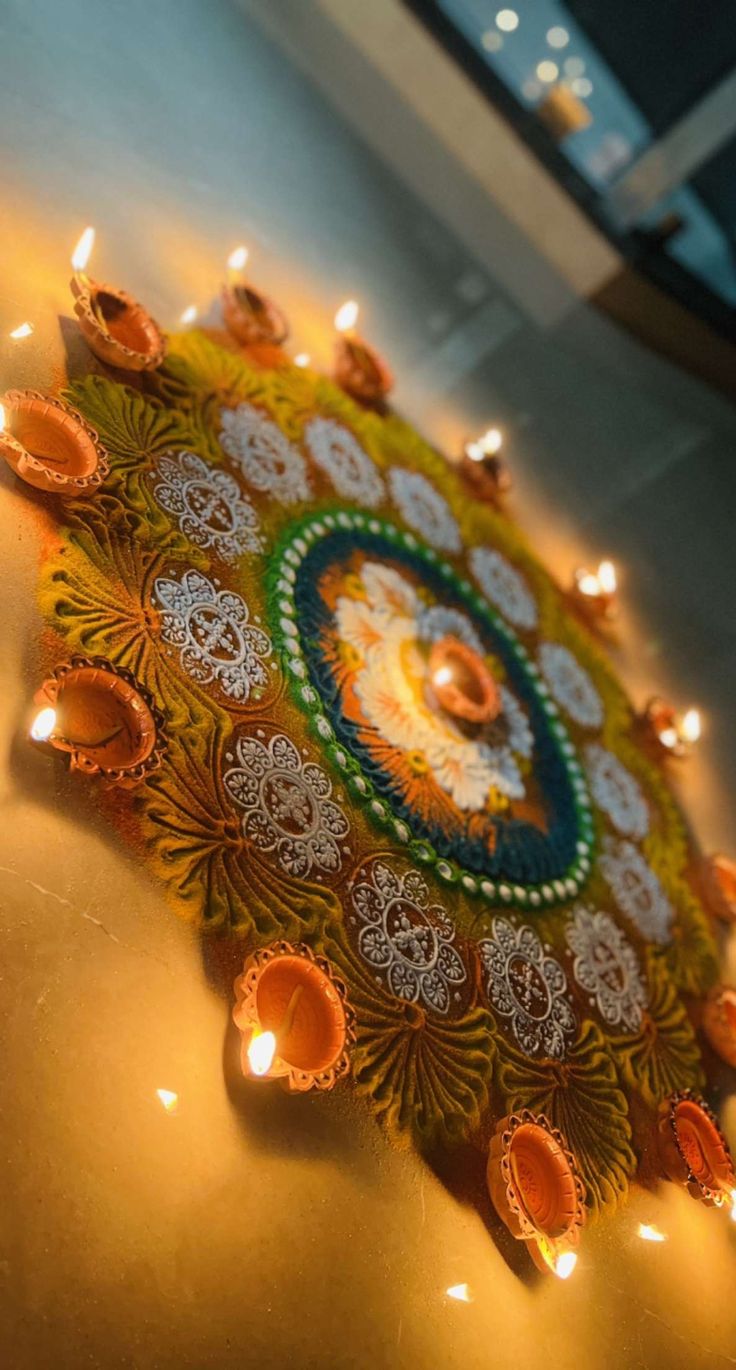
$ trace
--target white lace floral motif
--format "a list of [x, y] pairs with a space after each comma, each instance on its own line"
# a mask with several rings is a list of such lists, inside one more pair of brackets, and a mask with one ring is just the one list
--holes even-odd
[[405, 522], [435, 548], [449, 552], [460, 552], [462, 544], [459, 528], [446, 501], [423, 474], [394, 466], [388, 473], [391, 495]]
[[218, 589], [205, 575], [194, 569], [187, 569], [176, 578], [158, 577], [154, 583], [153, 596], [161, 611], [160, 627], [163, 640], [178, 649], [182, 667], [195, 680], [204, 685], [216, 682], [228, 697], [240, 703], [247, 701], [253, 688], [261, 688], [268, 683], [268, 673], [264, 661], [272, 651], [271, 641], [265, 632], [249, 622], [249, 612], [245, 601], [236, 593]]
[[673, 910], [657, 877], [637, 848], [630, 841], [620, 841], [607, 837], [604, 841], [599, 863], [603, 874], [611, 889], [620, 910], [633, 921], [646, 938], [661, 943], [669, 942], [673, 915]]
[[383, 482], [373, 462], [360, 445], [352, 432], [333, 420], [315, 416], [307, 425], [305, 431], [305, 442], [314, 462], [330, 479], [338, 495], [365, 507], [374, 508], [380, 504], [385, 494]]
[[440, 905], [430, 904], [428, 887], [422, 875], [413, 870], [401, 874], [379, 858], [359, 872], [351, 887], [351, 903], [361, 927], [358, 942], [361, 955], [369, 965], [384, 973], [390, 990], [396, 997], [411, 1002], [421, 1002], [429, 1009], [446, 1015], [467, 977], [462, 960], [453, 945], [454, 930], [446, 912]]
[[263, 413], [247, 403], [241, 403], [237, 408], [222, 410], [220, 440], [222, 447], [237, 465], [250, 485], [260, 492], [267, 493], [283, 504], [288, 505], [309, 499], [312, 494], [304, 457], [289, 441], [274, 422], [264, 417]]
[[512, 625], [520, 629], [532, 629], [537, 626], [538, 616], [536, 603], [521, 573], [515, 568], [496, 550], [484, 547], [475, 547], [469, 553], [469, 563], [473, 574], [481, 589], [488, 599]]
[[649, 810], [639, 785], [614, 754], [597, 744], [589, 744], [585, 749], [585, 760], [594, 801], [610, 819], [617, 831], [624, 836], [640, 840], [647, 835], [649, 828]]
[[181, 531], [190, 541], [203, 548], [211, 549], [224, 561], [233, 562], [244, 552], [256, 552], [262, 549], [258, 519], [254, 509], [241, 492], [234, 478], [226, 472], [211, 467], [198, 456], [188, 451], [165, 454], [159, 459], [155, 473], [154, 496], [161, 507], [177, 517]]
[[574, 955], [573, 973], [580, 986], [591, 996], [605, 1022], [614, 1027], [621, 1025], [633, 1032], [641, 1025], [643, 1011], [647, 1003], [647, 996], [634, 950], [609, 915], [600, 911], [591, 911], [578, 905], [573, 911], [573, 918], [566, 931], [567, 942]]
[[567, 980], [563, 969], [557, 960], [546, 954], [539, 936], [528, 924], [516, 929], [507, 919], [498, 917], [493, 919], [492, 938], [480, 940], [478, 947], [482, 962], [488, 974], [487, 993], [491, 1005], [500, 1016], [509, 1020], [511, 1030], [524, 1053], [530, 1056], [541, 1055], [561, 1059], [566, 1053], [566, 1039], [574, 1033], [576, 1024], [574, 1012], [567, 998]]
[[559, 643], [543, 642], [539, 649], [539, 664], [546, 683], [556, 703], [562, 707], [574, 721], [583, 727], [596, 728], [602, 724], [604, 713], [602, 701], [589, 675], [566, 647]]
[[276, 734], [267, 745], [259, 736], [241, 735], [235, 745], [236, 765], [224, 773], [224, 782], [236, 805], [243, 810], [242, 827], [245, 838], [261, 851], [275, 854], [282, 867], [292, 876], [307, 877], [312, 871], [334, 873], [341, 869], [343, 853], [341, 847], [349, 832], [349, 824], [343, 812], [332, 798], [332, 785], [324, 771], [314, 763], [304, 763], [292, 741], [283, 734]]

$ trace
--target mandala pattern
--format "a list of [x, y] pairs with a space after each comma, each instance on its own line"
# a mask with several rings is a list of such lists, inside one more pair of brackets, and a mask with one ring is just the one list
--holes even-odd
[[487, 992], [490, 1004], [501, 1017], [508, 1020], [512, 1032], [522, 1050], [529, 1056], [565, 1057], [567, 1039], [576, 1031], [575, 1015], [567, 997], [567, 983], [564, 970], [557, 960], [545, 954], [541, 940], [530, 926], [516, 928], [504, 918], [494, 918], [493, 923], [493, 938], [480, 940], [479, 949], [482, 963], [488, 975]]
[[243, 553], [261, 551], [263, 546], [256, 512], [241, 491], [236, 481], [224, 471], [213, 469], [194, 453], [184, 451], [159, 458], [155, 473], [154, 496], [161, 507], [176, 517], [183, 535], [199, 547], [213, 550], [223, 561], [232, 562]]
[[396, 467], [389, 470], [389, 482], [391, 495], [405, 522], [416, 531], [433, 547], [446, 552], [460, 552], [462, 544], [459, 528], [446, 502], [427, 479], [419, 473]]
[[674, 913], [659, 880], [637, 848], [630, 842], [605, 838], [600, 866], [621, 911], [636, 925], [643, 936], [657, 943], [669, 942]]
[[522, 575], [498, 551], [485, 547], [476, 547], [469, 552], [468, 559], [471, 570], [480, 587], [489, 600], [514, 627], [523, 630], [531, 630], [537, 626], [538, 616], [536, 603]]
[[603, 704], [589, 675], [565, 646], [557, 643], [545, 642], [539, 648], [539, 664], [546, 683], [554, 699], [567, 713], [573, 721], [583, 728], [599, 728], [603, 721]]
[[374, 464], [349, 430], [332, 420], [316, 417], [305, 428], [305, 442], [313, 460], [330, 479], [338, 495], [363, 507], [372, 508], [380, 504], [385, 495], [383, 482]]
[[593, 800], [608, 817], [621, 835], [641, 840], [649, 832], [649, 811], [641, 789], [634, 778], [611, 752], [597, 744], [591, 743], [584, 750], [585, 759]]
[[161, 610], [161, 637], [178, 650], [182, 667], [194, 680], [205, 685], [215, 681], [230, 699], [243, 703], [249, 699], [252, 690], [261, 690], [267, 685], [269, 677], [264, 661], [272, 652], [272, 644], [266, 633], [249, 622], [248, 608], [242, 597], [230, 591], [220, 590], [201, 572], [191, 569], [184, 572], [179, 579], [160, 577], [154, 583], [154, 598]]
[[633, 1032], [641, 1025], [643, 1011], [647, 1003], [646, 991], [642, 982], [635, 952], [611, 918], [604, 912], [578, 907], [573, 910], [573, 919], [566, 932], [567, 942], [574, 955], [573, 974], [579, 985], [591, 996], [604, 1020], [613, 1027], [620, 1025]]
[[352, 885], [350, 895], [352, 907], [362, 925], [358, 941], [360, 953], [368, 964], [383, 972], [390, 990], [397, 998], [413, 1002], [420, 1001], [429, 1009], [444, 1015], [459, 996], [457, 989], [467, 978], [463, 962], [453, 946], [454, 927], [442, 906], [430, 904], [428, 884], [418, 872], [410, 871], [402, 875], [386, 863], [376, 860], [370, 869], [361, 870]]
[[332, 799], [332, 785], [324, 771], [314, 763], [303, 763], [293, 742], [283, 734], [276, 734], [267, 745], [258, 736], [241, 736], [236, 743], [235, 752], [238, 764], [225, 773], [224, 782], [238, 808], [244, 811], [242, 822], [244, 836], [263, 852], [274, 852], [283, 868], [293, 876], [307, 876], [313, 873], [334, 873], [340, 870], [344, 849], [339, 845], [348, 837], [349, 825], [342, 810]]
[[277, 426], [251, 405], [243, 403], [233, 410], [222, 410], [220, 444], [241, 470], [247, 482], [257, 491], [269, 494], [281, 503], [287, 505], [305, 501], [310, 497], [311, 491], [304, 457], [285, 437]]

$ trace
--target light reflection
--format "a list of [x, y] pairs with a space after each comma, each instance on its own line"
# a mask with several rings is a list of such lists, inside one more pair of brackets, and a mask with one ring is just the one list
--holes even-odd
[[156, 1093], [165, 1111], [171, 1113], [176, 1109], [178, 1102], [178, 1093], [164, 1088], [158, 1088]]
[[22, 339], [32, 335], [34, 331], [33, 323], [28, 322], [24, 322], [11, 332], [9, 336], [13, 339]]
[[468, 1303], [472, 1302], [472, 1295], [469, 1287], [467, 1283], [461, 1283], [449, 1287], [446, 1291], [447, 1296], [457, 1301]]
[[667, 1240], [667, 1236], [653, 1224], [640, 1223], [638, 1226], [638, 1236], [644, 1240], [655, 1243], [662, 1243]]

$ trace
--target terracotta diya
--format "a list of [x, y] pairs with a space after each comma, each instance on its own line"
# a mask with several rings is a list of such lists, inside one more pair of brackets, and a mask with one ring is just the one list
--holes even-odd
[[482, 500], [496, 505], [512, 488], [512, 477], [507, 463], [499, 454], [484, 455], [481, 459], [468, 457], [467, 450], [463, 454], [460, 465], [461, 474], [475, 495]]
[[501, 1120], [491, 1141], [487, 1169], [487, 1180], [490, 1196], [498, 1214], [516, 1239], [526, 1242], [537, 1267], [563, 1275], [569, 1273], [575, 1263], [570, 1258], [579, 1241], [580, 1232], [585, 1220], [584, 1189], [574, 1159], [561, 1133], [543, 1116], [524, 1111]]
[[109, 469], [107, 457], [96, 432], [77, 411], [58, 400], [33, 391], [10, 390], [3, 398], [0, 408], [0, 454], [22, 480], [40, 490], [65, 497], [75, 497], [93, 492], [105, 478]]
[[279, 1079], [292, 1091], [329, 1090], [349, 1071], [348, 1049], [354, 1038], [354, 1015], [347, 1002], [345, 985], [334, 973], [329, 962], [303, 945], [279, 941], [254, 953], [247, 959], [242, 973], [235, 981], [234, 1021], [242, 1032], [241, 1061], [243, 1073], [250, 1078]]
[[70, 769], [129, 787], [136, 784], [160, 764], [165, 745], [164, 719], [149, 693], [126, 669], [114, 666], [104, 658], [73, 657], [69, 663], [57, 667], [34, 697], [38, 712], [31, 728], [31, 740], [38, 745], [68, 754]]
[[125, 370], [139, 372], [154, 370], [162, 363], [165, 353], [165, 338], [157, 323], [138, 301], [120, 289], [93, 281], [78, 273], [72, 278], [71, 287], [75, 300], [75, 308], [81, 331], [93, 353], [106, 364]]
[[225, 285], [222, 290], [222, 305], [224, 322], [228, 330], [238, 342], [245, 346], [260, 344], [280, 345], [287, 338], [289, 331], [288, 319], [272, 300], [245, 283]]
[[704, 1100], [690, 1091], [677, 1091], [661, 1104], [658, 1128], [658, 1136], [660, 1155], [665, 1173], [670, 1180], [686, 1187], [691, 1195], [708, 1205], [721, 1205], [729, 1199], [736, 1184], [736, 1177], [728, 1145], [715, 1116]]
[[726, 1063], [736, 1068], [736, 988], [719, 984], [709, 994], [704, 1006], [702, 1024], [704, 1032], [711, 1046]]
[[501, 711], [501, 696], [495, 680], [479, 653], [456, 637], [447, 635], [431, 645], [429, 660], [429, 679], [433, 693], [441, 707], [454, 717], [468, 723], [479, 725], [493, 721]]
[[647, 703], [638, 720], [641, 731], [651, 746], [660, 757], [673, 756], [679, 758], [687, 756], [692, 745], [700, 735], [700, 718], [697, 710], [691, 708], [681, 717], [669, 702], [659, 697], [653, 697]]
[[392, 389], [394, 383], [393, 374], [378, 352], [359, 337], [340, 336], [336, 342], [335, 363], [335, 379], [338, 385], [360, 403], [375, 404], [385, 399]]
[[736, 862], [720, 854], [715, 854], [705, 859], [703, 870], [703, 878], [707, 899], [712, 912], [723, 921], [730, 922], [736, 921]]

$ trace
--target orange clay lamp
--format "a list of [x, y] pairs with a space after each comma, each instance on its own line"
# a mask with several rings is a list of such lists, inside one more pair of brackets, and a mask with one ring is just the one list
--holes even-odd
[[311, 1089], [330, 1090], [349, 1070], [348, 1048], [354, 1037], [353, 1026], [354, 1016], [347, 1003], [345, 987], [325, 958], [314, 955], [307, 946], [278, 942], [256, 952], [247, 959], [242, 973], [235, 982], [236, 1001], [232, 1016], [242, 1035], [241, 1064], [244, 1075], [257, 1079], [279, 1079], [291, 1092], [304, 1092]]
[[702, 1024], [706, 1038], [718, 1055], [729, 1065], [736, 1068], [736, 988], [721, 984], [714, 987], [710, 992], [704, 1004]]
[[701, 720], [698, 708], [691, 708], [681, 715], [666, 701], [658, 696], [649, 700], [639, 718], [640, 727], [646, 739], [661, 758], [673, 757], [682, 758], [688, 755], [701, 734]]
[[721, 854], [714, 854], [705, 859], [703, 870], [703, 884], [709, 906], [714, 915], [725, 922], [736, 922], [736, 862]]
[[12, 390], [6, 393], [0, 406], [0, 455], [23, 481], [44, 492], [69, 498], [87, 495], [94, 492], [107, 475], [109, 469], [106, 454], [94, 429], [90, 427], [78, 412], [55, 398], [51, 398], [34, 391]]
[[73, 277], [71, 287], [80, 329], [92, 352], [103, 362], [123, 370], [141, 372], [154, 370], [162, 363], [165, 353], [164, 336], [155, 321], [139, 302], [121, 289], [93, 281], [84, 273], [94, 242], [94, 229], [86, 228], [72, 256]]
[[68, 754], [70, 769], [128, 787], [135, 785], [160, 764], [165, 745], [164, 719], [149, 694], [126, 669], [112, 666], [105, 658], [73, 657], [70, 663], [57, 667], [35, 696], [37, 712], [30, 729], [31, 742], [46, 750], [59, 751]]
[[516, 1239], [525, 1242], [532, 1258], [539, 1269], [565, 1279], [574, 1271], [581, 1229], [585, 1220], [584, 1191], [574, 1158], [560, 1132], [543, 1116], [524, 1111], [500, 1120], [490, 1144], [487, 1172], [489, 1194], [498, 1214]]
[[274, 302], [259, 292], [245, 280], [242, 273], [248, 258], [248, 251], [243, 245], [233, 250], [227, 261], [227, 278], [222, 290], [222, 302], [223, 318], [227, 329], [240, 344], [245, 346], [260, 344], [281, 345], [288, 335], [289, 327], [287, 318]]
[[489, 428], [480, 438], [465, 443], [460, 466], [462, 476], [477, 497], [485, 501], [496, 504], [500, 503], [500, 498], [510, 490], [512, 483], [508, 466], [499, 453], [503, 444], [503, 435], [498, 428]]
[[473, 649], [456, 637], [447, 635], [431, 645], [429, 660], [429, 681], [434, 695], [441, 708], [460, 722], [481, 725], [492, 722], [501, 711], [501, 697], [497, 684], [481, 656]]
[[710, 1206], [722, 1207], [735, 1202], [736, 1176], [728, 1145], [714, 1114], [703, 1099], [688, 1090], [676, 1092], [663, 1102], [660, 1108], [658, 1131], [659, 1153], [665, 1173], [670, 1180], [687, 1188], [691, 1196]]
[[358, 303], [349, 299], [338, 309], [334, 318], [334, 324], [338, 334], [335, 353], [335, 378], [339, 386], [359, 402], [375, 405], [384, 400], [393, 388], [393, 375], [378, 352], [356, 334], [355, 327], [359, 311]]

